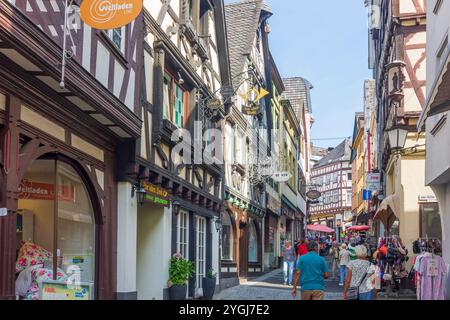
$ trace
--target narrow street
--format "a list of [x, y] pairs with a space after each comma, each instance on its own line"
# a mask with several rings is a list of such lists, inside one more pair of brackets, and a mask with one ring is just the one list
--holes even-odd
[[[189, 301], [181, 308], [164, 308], [184, 319], [228, 311], [206, 305], [234, 304], [216, 301], [237, 301], [230, 316], [275, 315], [252, 307], [280, 300], [297, 305], [299, 300], [377, 300], [450, 301], [450, 0], [362, 0], [356, 1], [300, 0], [0, 0], [0, 301], [44, 300], [167, 301]], [[292, 285], [285, 285], [284, 270], [297, 268], [300, 275], [296, 297], [292, 297]], [[351, 308], [318, 308], [314, 312], [329, 311], [350, 316]]]
[[[224, 290], [214, 296], [214, 300], [290, 300], [294, 300], [291, 295], [291, 291], [292, 287], [283, 285], [284, 282], [282, 269], [278, 269], [268, 273], [263, 276], [253, 279], [244, 284]], [[325, 300], [342, 300], [342, 294], [343, 288], [338, 285], [338, 278], [334, 279], [330, 278], [330, 279], [325, 280], [326, 288]], [[300, 289], [295, 299], [300, 301]]]

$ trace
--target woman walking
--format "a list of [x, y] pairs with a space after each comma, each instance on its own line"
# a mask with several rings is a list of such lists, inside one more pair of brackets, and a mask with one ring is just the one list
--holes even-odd
[[291, 287], [293, 279], [293, 274], [296, 257], [296, 253], [293, 247], [292, 246], [290, 241], [286, 241], [285, 244], [285, 248], [282, 255], [283, 255], [283, 259], [284, 261], [283, 265], [284, 279], [284, 285], [288, 285], [288, 282]]
[[[368, 259], [367, 247], [360, 245], [355, 248], [356, 260], [351, 261], [348, 265], [348, 274], [346, 280], [344, 291], [344, 300], [350, 299], [357, 300], [377, 300], [377, 292], [374, 286], [374, 275], [376, 270], [375, 266]], [[348, 297], [349, 289], [351, 287], [352, 291], [357, 293], [352, 297]]]
[[338, 269], [339, 265], [339, 250], [338, 243], [335, 241], [334, 241], [331, 248], [330, 253], [330, 254], [332, 257], [332, 280], [336, 280], [336, 270], [338, 274], [339, 273]]
[[348, 271], [348, 265], [350, 261], [350, 254], [345, 243], [344, 242], [341, 246], [339, 254], [340, 272], [340, 279], [339, 286], [344, 286], [344, 283], [347, 277]]

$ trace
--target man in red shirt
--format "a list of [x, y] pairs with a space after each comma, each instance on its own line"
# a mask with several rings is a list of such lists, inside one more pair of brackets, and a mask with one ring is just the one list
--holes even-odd
[[298, 255], [299, 257], [303, 255], [306, 255], [308, 252], [308, 247], [307, 245], [308, 241], [307, 239], [303, 239], [301, 242], [301, 243], [298, 247]]

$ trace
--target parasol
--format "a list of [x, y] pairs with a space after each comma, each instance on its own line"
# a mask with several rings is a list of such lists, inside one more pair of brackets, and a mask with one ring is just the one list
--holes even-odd
[[348, 228], [347, 230], [350, 231], [366, 231], [370, 229], [370, 227], [365, 225], [359, 225], [357, 226], [353, 226]]
[[326, 226], [322, 225], [308, 225], [307, 228], [307, 230], [319, 232], [330, 233], [334, 233], [335, 231], [335, 230]]

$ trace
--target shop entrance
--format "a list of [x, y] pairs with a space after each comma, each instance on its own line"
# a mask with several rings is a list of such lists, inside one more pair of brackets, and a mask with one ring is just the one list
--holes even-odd
[[69, 160], [57, 155], [48, 155], [33, 162], [31, 166], [24, 176], [19, 187], [19, 196], [16, 226], [17, 247], [16, 278], [16, 294], [20, 299], [39, 300], [90, 300], [95, 298], [96, 262], [95, 256], [96, 248], [96, 222], [91, 198], [81, 171], [71, 164]]

